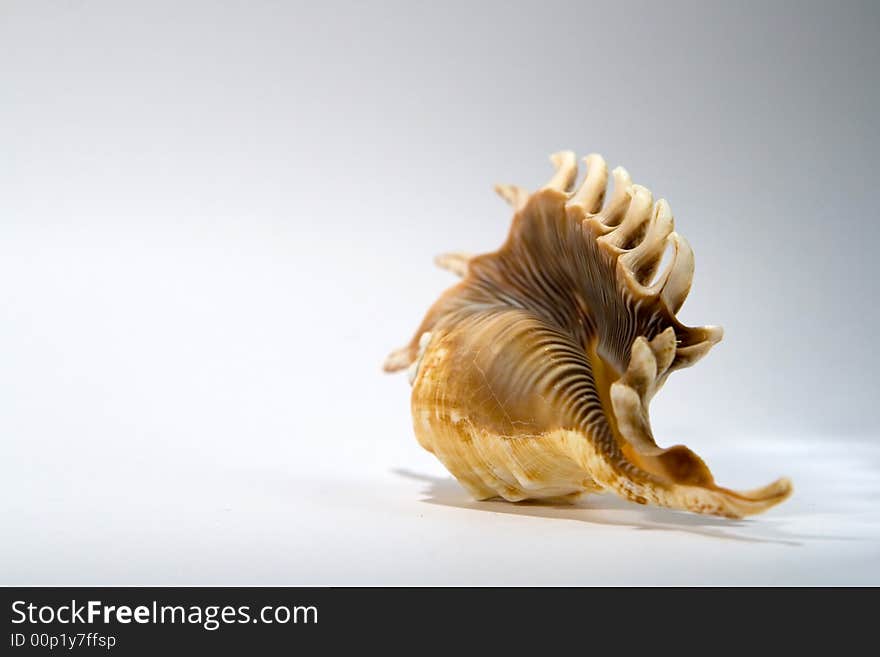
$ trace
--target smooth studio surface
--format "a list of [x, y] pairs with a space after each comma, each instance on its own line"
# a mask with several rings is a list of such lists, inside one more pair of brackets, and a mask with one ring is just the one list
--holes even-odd
[[[730, 7], [695, 4], [591, 6], [585, 3], [418, 7], [405, 3], [369, 10], [347, 5], [169, 3], [58, 5], [13, 1], [0, 12], [0, 584], [880, 584], [880, 436], [876, 423], [878, 227], [873, 175], [879, 145], [878, 9], [870, 3]], [[794, 497], [764, 515], [737, 522], [646, 508], [601, 495], [569, 507], [472, 501], [412, 435], [407, 378], [380, 372], [385, 354], [406, 342], [430, 303], [454, 278], [430, 264], [437, 252], [494, 250], [506, 235], [511, 212], [490, 190], [496, 181], [537, 189], [553, 171], [546, 156], [562, 148], [601, 153], [671, 204], [677, 227], [697, 253], [694, 286], [680, 316], [685, 323], [723, 325], [726, 338], [696, 367], [673, 375], [651, 404], [657, 442], [688, 445], [706, 459], [721, 485], [747, 489], [786, 474], [794, 481]]]
[[[693, 437], [722, 482], [754, 486], [784, 471], [795, 480], [795, 496], [782, 506], [754, 519], [735, 521], [638, 506], [608, 495], [588, 497], [573, 507], [474, 501], [434, 460], [401, 434], [399, 446], [378, 452], [346, 442], [344, 459], [332, 447], [313, 451], [305, 463], [295, 441], [284, 441], [268, 449], [264, 440], [222, 445], [206, 456], [192, 444], [128, 454], [122, 448], [92, 445], [91, 457], [57, 444], [54, 458], [39, 462], [39, 476], [14, 474], [15, 506], [4, 511], [5, 526], [14, 530], [3, 543], [4, 583], [225, 584], [460, 584], [549, 584], [878, 584], [880, 513], [877, 509], [880, 448], [850, 443], [800, 444], [795, 441], [737, 440], [707, 450]], [[113, 456], [114, 468], [107, 467], [105, 452]]]

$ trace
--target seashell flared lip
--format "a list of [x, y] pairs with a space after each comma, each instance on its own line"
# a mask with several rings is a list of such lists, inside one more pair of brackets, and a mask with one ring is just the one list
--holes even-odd
[[[694, 273], [694, 254], [687, 241], [676, 232], [670, 204], [633, 182], [625, 168], [614, 168], [609, 192], [606, 160], [594, 153], [584, 158], [587, 173], [577, 186], [578, 161], [570, 150], [550, 156], [556, 171], [547, 183], [532, 194], [514, 185], [496, 185], [496, 191], [515, 211], [507, 239], [496, 252], [476, 255], [461, 252], [438, 255], [434, 263], [461, 278], [434, 302], [408, 344], [390, 354], [383, 365], [387, 372], [407, 369], [412, 387], [411, 406], [415, 436], [475, 498], [572, 500], [591, 492], [610, 491], [634, 502], [734, 518], [759, 513], [785, 500], [793, 490], [787, 477], [755, 490], [741, 492], [718, 486], [703, 460], [683, 444], [662, 449], [655, 441], [649, 419], [649, 403], [672, 372], [693, 365], [723, 338], [718, 326], [685, 327], [676, 317], [690, 290]], [[669, 264], [661, 270], [665, 252], [670, 251]]]

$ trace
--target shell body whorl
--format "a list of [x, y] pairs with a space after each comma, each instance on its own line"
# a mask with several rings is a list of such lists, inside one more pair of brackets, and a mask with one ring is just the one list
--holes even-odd
[[[587, 157], [587, 176], [577, 191], [572, 191], [577, 169], [573, 154], [565, 152], [553, 157], [557, 170], [548, 185], [531, 195], [518, 188], [499, 186], [498, 192], [516, 208], [508, 239], [497, 252], [472, 257], [456, 254], [438, 257], [438, 263], [462, 276], [462, 281], [445, 292], [430, 309], [411, 342], [386, 360], [387, 371], [410, 367], [412, 386], [412, 413], [416, 436], [478, 500], [498, 496], [511, 501], [530, 499], [573, 499], [586, 492], [610, 490], [637, 502], [733, 517], [759, 512], [785, 499], [792, 489], [786, 478], [758, 490], [742, 493], [717, 486], [704, 462], [684, 445], [661, 449], [654, 441], [648, 418], [648, 403], [672, 371], [692, 365], [722, 338], [720, 327], [686, 327], [674, 317], [689, 291], [693, 273], [693, 254], [686, 242], [674, 232], [671, 211], [663, 199], [654, 204], [650, 191], [631, 182], [625, 170], [615, 169], [613, 194], [604, 203], [608, 169], [599, 155]], [[673, 260], [662, 274], [656, 274], [664, 253], [671, 246]]]

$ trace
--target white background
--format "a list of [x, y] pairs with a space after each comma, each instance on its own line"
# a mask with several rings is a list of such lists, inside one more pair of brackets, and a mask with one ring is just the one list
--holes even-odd
[[[9, 3], [0, 12], [0, 584], [751, 584], [880, 583], [880, 451], [874, 417], [877, 398], [876, 201], [878, 14], [875, 5], [632, 5], [524, 3], [516, 7], [382, 3], [380, 8], [289, 3]], [[407, 340], [431, 301], [453, 280], [430, 266], [435, 252], [495, 249], [506, 233], [510, 212], [490, 191], [494, 181], [538, 187], [551, 172], [545, 156], [561, 148], [600, 152], [671, 203], [679, 230], [695, 248], [698, 270], [682, 321], [725, 326], [726, 338], [699, 366], [675, 375], [651, 405], [655, 432], [662, 444], [687, 443], [706, 459], [721, 484], [746, 489], [788, 474], [795, 482], [795, 497], [764, 515], [741, 523], [640, 507], [606, 496], [588, 497], [574, 508], [472, 501], [412, 436], [407, 378], [381, 375], [384, 354]]]

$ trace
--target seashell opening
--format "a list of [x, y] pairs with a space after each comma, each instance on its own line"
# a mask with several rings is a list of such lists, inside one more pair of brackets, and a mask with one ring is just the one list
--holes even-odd
[[[497, 185], [496, 192], [515, 209], [507, 240], [497, 252], [478, 255], [455, 253], [438, 256], [435, 263], [462, 278], [433, 304], [409, 344], [391, 354], [385, 362], [386, 372], [410, 368], [414, 428], [419, 442], [438, 457], [455, 477], [478, 498], [500, 496], [510, 500], [537, 498], [571, 499], [583, 493], [607, 489], [634, 501], [735, 518], [762, 511], [784, 500], [793, 490], [786, 478], [754, 491], [738, 492], [718, 486], [702, 459], [685, 446], [658, 447], [649, 423], [648, 405], [671, 372], [693, 365], [723, 338], [720, 326], [687, 327], [675, 318], [692, 285], [695, 255], [685, 239], [675, 232], [672, 212], [666, 200], [654, 201], [651, 191], [633, 183], [626, 169], [614, 168], [609, 194], [607, 163], [597, 154], [586, 156], [586, 176], [575, 190], [578, 166], [573, 152], [552, 155], [556, 171], [546, 185], [532, 195], [515, 186]], [[664, 270], [659, 270], [667, 249], [672, 253]]]

